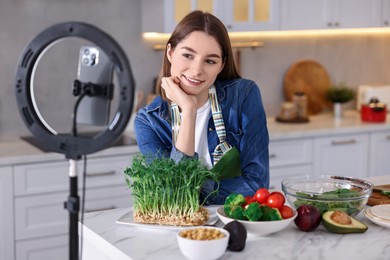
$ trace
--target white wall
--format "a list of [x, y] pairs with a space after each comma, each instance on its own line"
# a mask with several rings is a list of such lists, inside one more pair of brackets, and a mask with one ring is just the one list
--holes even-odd
[[[80, 21], [89, 23], [110, 34], [124, 49], [129, 59], [137, 87], [152, 90], [153, 78], [159, 73], [161, 55], [148, 47], [142, 42], [141, 33], [141, 5], [140, 0], [36, 0], [0, 0], [0, 120], [0, 139], [9, 139], [24, 135], [29, 134], [19, 114], [14, 91], [15, 87], [15, 72], [18, 59], [22, 51], [31, 39], [40, 32], [53, 24], [70, 21]], [[58, 82], [57, 86], [52, 86], [58, 89], [58, 96], [68, 95], [70, 89], [62, 82]], [[48, 74], [62, 73], [64, 69], [52, 65]], [[52, 113], [61, 113], [62, 109], [60, 107]], [[49, 99], [54, 97], [48, 96], [41, 99]]]
[[[143, 41], [141, 37], [141, 0], [29, 0], [0, 0], [0, 139], [11, 139], [23, 135], [29, 134], [19, 114], [14, 93], [15, 70], [18, 58], [26, 44], [38, 33], [49, 26], [59, 22], [70, 21], [82, 21], [90, 23], [111, 34], [124, 49], [130, 61], [136, 83], [137, 88], [150, 92], [153, 87], [153, 80], [160, 70], [162, 52], [151, 50]], [[279, 112], [280, 103], [284, 101], [283, 92], [283, 77], [289, 66], [301, 59], [313, 59], [318, 61], [328, 70], [331, 80], [336, 83], [342, 81], [355, 87], [361, 84], [379, 83], [390, 84], [390, 33], [383, 35], [338, 36], [276, 37], [264, 39], [264, 47], [253, 49], [241, 49], [241, 56], [242, 76], [255, 80], [260, 87], [262, 92], [267, 114], [271, 116]], [[52, 74], [64, 73], [61, 69], [54, 66], [49, 66], [47, 73]], [[58, 96], [64, 96], [69, 95], [69, 88], [65, 87], [58, 90]], [[60, 107], [54, 112], [55, 118], [59, 118], [64, 110]], [[50, 100], [53, 96], [41, 96], [42, 99]]]

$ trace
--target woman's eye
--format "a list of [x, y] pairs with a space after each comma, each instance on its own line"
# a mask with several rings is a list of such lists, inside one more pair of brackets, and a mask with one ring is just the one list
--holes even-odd
[[190, 59], [192, 58], [192, 55], [191, 54], [187, 54], [185, 53], [181, 55], [184, 57]]
[[206, 63], [211, 64], [216, 64], [217, 62], [213, 60], [208, 59], [207, 61], [206, 59]]

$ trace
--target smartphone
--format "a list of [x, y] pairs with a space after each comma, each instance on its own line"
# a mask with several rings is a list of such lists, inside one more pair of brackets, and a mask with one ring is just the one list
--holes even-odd
[[[111, 84], [113, 79], [113, 64], [105, 53], [98, 46], [81, 46], [79, 53], [77, 79], [84, 83], [104, 84], [105, 85]], [[99, 126], [103, 126], [108, 124], [110, 115], [110, 106], [111, 100], [105, 97], [95, 96], [85, 96], [81, 101], [78, 108], [76, 122], [78, 123]]]

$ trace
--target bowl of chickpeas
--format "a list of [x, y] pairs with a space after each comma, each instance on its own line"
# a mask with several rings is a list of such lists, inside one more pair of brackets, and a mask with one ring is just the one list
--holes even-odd
[[199, 260], [197, 259], [206, 260], [217, 259], [221, 257], [225, 252], [227, 248], [230, 235], [228, 231], [222, 228], [201, 226], [199, 227], [195, 227], [187, 228], [180, 230], [177, 234], [177, 239], [178, 245], [182, 254], [187, 258], [193, 260]]

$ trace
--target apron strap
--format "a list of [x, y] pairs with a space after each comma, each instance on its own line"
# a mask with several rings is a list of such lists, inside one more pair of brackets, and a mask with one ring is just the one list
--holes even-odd
[[[212, 115], [217, 134], [218, 135], [219, 143], [212, 154], [213, 156], [214, 165], [220, 160], [225, 153], [229, 151], [232, 147], [226, 140], [226, 133], [220, 105], [217, 98], [216, 90], [213, 84], [209, 89], [209, 98], [211, 105]], [[173, 145], [175, 145], [180, 127], [181, 119], [180, 110], [176, 103], [171, 103], [171, 110], [170, 108], [171, 115], [172, 139]]]
[[209, 97], [211, 104], [212, 115], [217, 134], [219, 139], [219, 143], [216, 147], [213, 153], [212, 153], [214, 161], [214, 165], [220, 160], [225, 153], [229, 151], [232, 147], [226, 140], [226, 134], [225, 127], [223, 119], [220, 105], [217, 98], [216, 90], [214, 85], [212, 85], [209, 90]]

